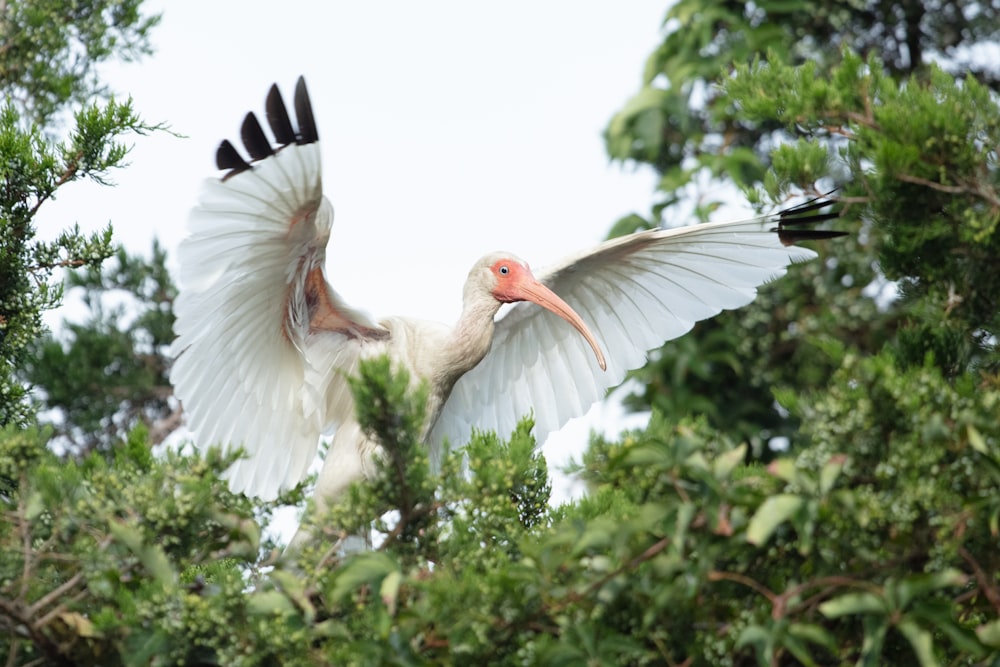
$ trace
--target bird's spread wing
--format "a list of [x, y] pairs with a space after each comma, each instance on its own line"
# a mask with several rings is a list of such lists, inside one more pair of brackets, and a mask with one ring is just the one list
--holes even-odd
[[577, 311], [596, 336], [607, 357], [607, 372], [601, 371], [588, 344], [578, 332], [547, 310], [520, 302], [498, 321], [492, 348], [484, 359], [457, 382], [432, 431], [432, 442], [466, 443], [473, 427], [508, 434], [520, 418], [534, 411], [536, 437], [541, 441], [572, 418], [582, 415], [610, 389], [623, 381], [628, 370], [643, 366], [648, 351], [689, 331], [695, 323], [725, 310], [741, 307], [754, 299], [757, 287], [785, 273], [787, 265], [816, 256], [811, 250], [793, 245], [796, 240], [833, 237], [841, 233], [809, 229], [804, 225], [835, 217], [836, 213], [816, 213], [825, 203], [811, 202], [775, 215], [738, 222], [711, 223], [669, 230], [654, 230], [610, 240], [537, 276]]
[[334, 409], [353, 411], [344, 376], [353, 372], [362, 342], [388, 335], [366, 316], [349, 308], [327, 283], [324, 272], [325, 249], [333, 219], [333, 209], [322, 193], [318, 138], [304, 82], [300, 78], [295, 94], [296, 127], [292, 122], [276, 86], [267, 97], [267, 119], [278, 146], [272, 146], [255, 115], [247, 114], [240, 133], [251, 160], [245, 160], [227, 140], [220, 145], [217, 155], [218, 168], [229, 170], [222, 178], [207, 181], [189, 221], [189, 235], [179, 247], [181, 290], [175, 306], [177, 318], [171, 377], [198, 445], [242, 446], [248, 455], [227, 471], [234, 490], [270, 498], [301, 481], [315, 455], [320, 433], [348, 417]]

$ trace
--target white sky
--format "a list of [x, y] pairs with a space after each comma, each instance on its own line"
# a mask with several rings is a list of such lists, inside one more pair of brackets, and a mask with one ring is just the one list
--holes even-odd
[[[509, 2], [503, 3], [449, 2], [202, 2], [161, 0], [147, 3], [164, 17], [153, 33], [154, 55], [134, 64], [107, 67], [105, 78], [114, 90], [133, 97], [136, 108], [148, 122], [166, 122], [185, 139], [163, 133], [135, 140], [130, 167], [116, 174], [117, 188], [72, 183], [42, 209], [38, 221], [40, 236], [48, 239], [76, 221], [87, 231], [113, 221], [117, 239], [132, 251], [147, 252], [154, 235], [172, 252], [180, 240], [201, 179], [215, 176], [214, 151], [221, 138], [236, 139], [244, 113], [261, 112], [269, 84], [277, 81], [288, 100], [297, 75], [306, 75], [323, 147], [324, 185], [337, 213], [328, 253], [330, 281], [349, 302], [377, 316], [399, 314], [452, 322], [459, 314], [462, 284], [474, 260], [489, 251], [507, 249], [539, 268], [601, 240], [615, 220], [632, 211], [648, 213], [655, 175], [608, 163], [601, 134], [613, 113], [638, 89], [645, 59], [658, 42], [667, 0]], [[545, 450], [552, 466], [583, 450], [590, 424], [622, 424], [617, 408], [606, 408], [550, 439]]]

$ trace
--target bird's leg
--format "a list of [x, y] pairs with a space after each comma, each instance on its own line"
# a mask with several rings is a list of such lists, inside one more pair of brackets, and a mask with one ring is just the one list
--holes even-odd
[[[378, 451], [377, 445], [363, 434], [357, 423], [352, 422], [343, 424], [338, 428], [331, 443], [318, 477], [314, 495], [312, 512], [317, 516], [323, 516], [332, 504], [338, 501], [353, 482], [373, 478], [376, 470], [374, 458]], [[370, 531], [366, 529], [363, 535], [350, 535], [345, 538], [341, 550], [344, 555], [367, 550], [371, 545]], [[289, 552], [298, 550], [313, 538], [312, 532], [302, 523], [288, 546]]]

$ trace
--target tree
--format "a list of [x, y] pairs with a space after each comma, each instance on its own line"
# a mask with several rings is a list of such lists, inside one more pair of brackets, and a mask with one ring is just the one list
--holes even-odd
[[[951, 72], [966, 72], [993, 90], [999, 85], [994, 64], [967, 63], [974, 46], [996, 39], [999, 23], [994, 6], [966, 7], [963, 3], [871, 2], [858, 4], [773, 1], [750, 3], [678, 1], [667, 13], [665, 39], [647, 61], [641, 90], [612, 118], [606, 133], [608, 150], [614, 159], [652, 166], [661, 176], [657, 201], [648, 217], [632, 215], [616, 224], [612, 235], [684, 219], [691, 210], [703, 218], [717, 207], [726, 182], [737, 185], [759, 202], [762, 188], [778, 202], [794, 183], [803, 192], [821, 194], [841, 185], [838, 198], [850, 203], [848, 215], [868, 215], [857, 205], [872, 198], [861, 166], [838, 159], [838, 151], [852, 144], [832, 126], [822, 142], [814, 142], [807, 160], [788, 146], [802, 135], [794, 117], [760, 113], [752, 118], [733, 105], [724, 85], [737, 65], [749, 65], [756, 57], [802, 67], [820, 79], [827, 79], [840, 60], [842, 51], [879, 55], [878, 68], [891, 80], [942, 78], [930, 63], [943, 58]], [[907, 315], [907, 302], [892, 300], [899, 274], [889, 272], [877, 227], [858, 234], [852, 242], [821, 246], [822, 261], [803, 266], [765, 290], [752, 306], [699, 324], [688, 337], [666, 344], [647, 367], [634, 374], [643, 389], [626, 401], [634, 410], [653, 407], [676, 419], [691, 413], [706, 415], [712, 425], [752, 444], [756, 456], [770, 456], [768, 441], [779, 436], [797, 446], [798, 418], [774, 404], [771, 387], [819, 386], [829, 382], [836, 368], [824, 349], [843, 342], [865, 354], [875, 353], [894, 337]], [[831, 94], [857, 98], [863, 91], [846, 91], [847, 81], [829, 87]], [[893, 212], [904, 219], [924, 210], [918, 206]], [[754, 91], [756, 99], [783, 92], [769, 87]], [[911, 156], [923, 150], [909, 145]], [[774, 179], [778, 169], [786, 178]]]
[[109, 91], [98, 78], [97, 66], [108, 60], [132, 60], [150, 53], [149, 33], [159, 20], [159, 16], [142, 16], [140, 0], [91, 0], [82, 2], [25, 0], [7, 0], [0, 8], [0, 33], [3, 39], [0, 49], [0, 80], [8, 103], [15, 106], [26, 125], [48, 126], [59, 121], [69, 105], [85, 106], [95, 96], [108, 97]]
[[[43, 333], [41, 313], [60, 303], [62, 288], [49, 280], [55, 268], [95, 266], [112, 254], [111, 229], [86, 237], [74, 226], [50, 243], [36, 240], [32, 221], [39, 208], [65, 183], [85, 178], [107, 183], [110, 171], [123, 165], [129, 148], [120, 139], [128, 133], [145, 133], [155, 128], [142, 122], [129, 101], [90, 102], [92, 96], [106, 93], [96, 81], [95, 66], [110, 58], [131, 57], [149, 51], [147, 33], [158, 19], [139, 16], [139, 2], [96, 0], [88, 2], [38, 2], [11, 0], [0, 5], [0, 83], [5, 97], [0, 112], [0, 176], [4, 185], [0, 198], [0, 425], [30, 423], [32, 414], [18, 370], [25, 364], [30, 344]], [[74, 113], [74, 125], [62, 141], [54, 139], [70, 105], [82, 105]]]
[[67, 272], [67, 287], [82, 290], [84, 303], [90, 312], [89, 320], [81, 323], [64, 321], [61, 336], [46, 335], [36, 341], [24, 366], [24, 377], [35, 387], [42, 405], [58, 415], [57, 433], [70, 450], [78, 454], [97, 448], [107, 451], [119, 444], [137, 424], [142, 423], [150, 432], [151, 445], [158, 444], [180, 424], [181, 408], [174, 399], [167, 375], [168, 366], [167, 347], [173, 339], [173, 305], [176, 289], [166, 268], [166, 253], [154, 239], [151, 259], [131, 255], [122, 248], [117, 249], [112, 264]]

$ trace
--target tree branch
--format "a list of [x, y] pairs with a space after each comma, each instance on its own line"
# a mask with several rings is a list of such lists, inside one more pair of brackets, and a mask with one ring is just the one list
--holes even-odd
[[55, 588], [28, 607], [27, 612], [29, 616], [35, 616], [40, 613], [43, 609], [65, 595], [71, 590], [83, 581], [82, 573], [78, 572], [69, 579], [59, 586]]
[[959, 546], [959, 554], [971, 567], [979, 588], [982, 592], [993, 608], [995, 613], [1000, 615], [1000, 594], [995, 586], [992, 582], [995, 577], [987, 575], [978, 562], [964, 546]]
[[939, 183], [920, 177], [907, 174], [896, 174], [896, 179], [906, 182], [924, 186], [939, 191], [951, 194], [970, 194], [978, 196], [988, 202], [995, 207], [1000, 208], [1000, 198], [993, 192], [987, 191], [980, 187], [971, 187], [963, 185], [956, 185], [952, 186]]

